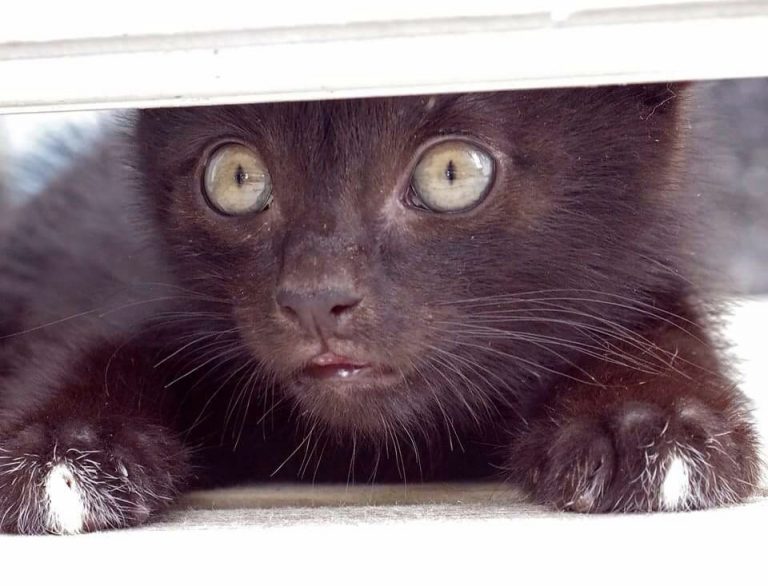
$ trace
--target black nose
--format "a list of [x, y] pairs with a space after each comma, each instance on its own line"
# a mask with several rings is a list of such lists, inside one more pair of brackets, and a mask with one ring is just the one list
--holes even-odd
[[361, 302], [361, 297], [349, 291], [339, 290], [313, 291], [302, 293], [285, 290], [277, 291], [276, 299], [278, 304], [286, 315], [295, 320], [309, 333], [326, 337], [336, 333], [341, 321]]

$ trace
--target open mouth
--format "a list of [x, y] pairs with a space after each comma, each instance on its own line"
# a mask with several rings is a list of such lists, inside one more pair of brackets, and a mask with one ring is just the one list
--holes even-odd
[[330, 381], [361, 381], [365, 379], [376, 379], [393, 374], [392, 370], [337, 354], [326, 352], [315, 357], [303, 371], [306, 376], [317, 380]]

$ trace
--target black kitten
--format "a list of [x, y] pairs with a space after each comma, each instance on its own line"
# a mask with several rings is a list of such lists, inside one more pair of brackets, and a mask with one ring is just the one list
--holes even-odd
[[732, 503], [752, 494], [758, 474], [755, 436], [743, 397], [724, 373], [705, 314], [707, 296], [693, 283], [695, 254], [684, 231], [695, 222], [684, 191], [686, 116], [681, 86], [641, 86], [159, 110], [139, 112], [127, 141], [115, 136], [83, 155], [20, 214], [4, 238], [0, 275], [0, 527], [17, 533], [74, 532], [140, 524], [187, 487], [270, 477], [322, 481], [475, 478], [499, 475], [526, 486], [538, 502], [582, 512], [680, 510]]

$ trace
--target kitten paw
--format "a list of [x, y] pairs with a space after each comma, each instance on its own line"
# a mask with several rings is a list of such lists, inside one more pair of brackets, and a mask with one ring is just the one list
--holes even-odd
[[527, 486], [537, 501], [560, 509], [581, 512], [629, 512], [674, 511], [706, 508], [737, 502], [753, 493], [759, 476], [754, 434], [746, 413], [739, 408], [721, 414], [698, 401], [687, 399], [667, 408], [644, 402], [626, 403], [599, 415], [553, 417], [533, 423], [530, 430], [514, 448], [510, 466], [514, 476]]
[[10, 434], [0, 435], [0, 531], [30, 534], [50, 533], [70, 534], [136, 525], [146, 521], [151, 514], [171, 502], [186, 474], [186, 457], [182, 446], [164, 429], [155, 425], [106, 422], [95, 424], [73, 421], [55, 425], [36, 423], [27, 425]]

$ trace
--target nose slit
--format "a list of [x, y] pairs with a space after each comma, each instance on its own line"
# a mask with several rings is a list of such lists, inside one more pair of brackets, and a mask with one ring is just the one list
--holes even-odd
[[286, 316], [295, 321], [309, 333], [315, 335], [328, 336], [336, 333], [343, 318], [359, 304], [362, 298], [352, 292], [340, 290], [314, 291], [300, 293], [281, 289], [276, 296], [276, 301]]
[[331, 310], [332, 314], [338, 317], [358, 304], [360, 300], [356, 298], [353, 302], [344, 304], [335, 305]]

